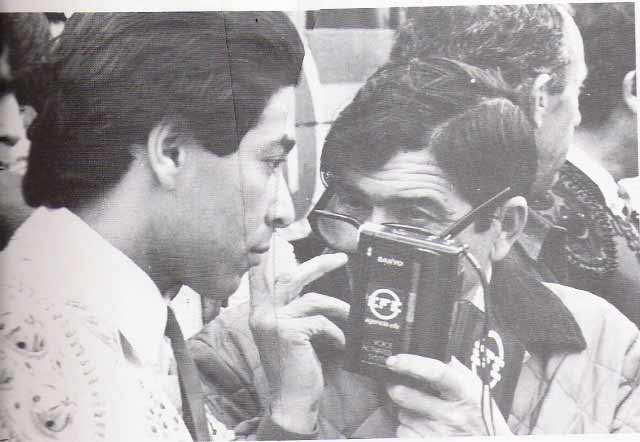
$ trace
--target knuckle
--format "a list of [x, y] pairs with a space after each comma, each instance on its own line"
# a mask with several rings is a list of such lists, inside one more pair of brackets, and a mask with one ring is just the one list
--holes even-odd
[[399, 385], [394, 385], [388, 388], [388, 393], [392, 400], [401, 406], [407, 406], [406, 395], [406, 387]]
[[313, 296], [308, 296], [310, 295], [306, 294], [298, 298], [299, 302], [303, 304], [307, 307], [313, 309], [317, 307], [318, 303], [317, 299]]
[[328, 320], [324, 316], [318, 315], [313, 315], [315, 316], [311, 316], [307, 319], [309, 320], [312, 327], [315, 331], [319, 331], [327, 327], [327, 324]]
[[410, 438], [412, 435], [412, 433], [408, 431], [407, 427], [403, 426], [405, 425], [399, 425], [396, 431], [396, 437], [399, 438]]
[[277, 321], [274, 315], [252, 315], [249, 320], [249, 323], [251, 330], [256, 331], [261, 331], [261, 332], [273, 330], [277, 328]]
[[412, 420], [412, 416], [403, 409], [398, 410], [398, 421], [402, 424], [409, 424]]
[[280, 285], [284, 285], [289, 284], [294, 280], [293, 274], [289, 272], [284, 272], [280, 274], [275, 278], [275, 283]]
[[322, 299], [322, 295], [318, 293], [314, 292], [309, 292], [304, 294], [301, 298], [310, 303], [316, 304]]
[[284, 327], [279, 330], [279, 331], [278, 335], [280, 340], [281, 340], [285, 342], [295, 342], [300, 340], [300, 334], [298, 330], [294, 328], [288, 327]]

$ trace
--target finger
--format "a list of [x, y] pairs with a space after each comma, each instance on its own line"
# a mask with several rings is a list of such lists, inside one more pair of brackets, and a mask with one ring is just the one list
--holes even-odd
[[293, 246], [276, 232], [271, 236], [270, 247], [267, 253], [261, 255], [258, 265], [251, 268], [249, 272], [249, 280], [251, 292], [255, 292], [254, 303], [263, 304], [267, 303], [274, 304], [284, 304], [279, 300], [275, 298], [277, 294], [274, 289], [275, 285], [274, 281], [278, 273], [290, 272], [297, 267]]
[[477, 377], [465, 367], [465, 371], [450, 366], [438, 360], [415, 355], [403, 354], [398, 354], [387, 359], [387, 367], [396, 373], [410, 377], [428, 385], [437, 390], [446, 398], [453, 399], [463, 398], [468, 396], [468, 392], [475, 388], [480, 389]]
[[399, 424], [399, 428], [402, 427], [417, 434], [422, 438], [433, 435], [436, 421], [427, 416], [403, 409], [400, 409], [397, 415]]
[[447, 401], [422, 391], [402, 385], [395, 384], [393, 385], [387, 385], [387, 392], [391, 400], [401, 408], [410, 412], [436, 420], [446, 418], [446, 411], [450, 408]]
[[275, 269], [269, 269], [269, 263], [274, 261], [262, 259], [260, 264], [249, 271], [252, 310], [260, 309], [266, 306], [282, 306], [295, 299], [304, 286], [326, 274], [344, 265], [348, 259], [345, 253], [337, 253], [318, 256], [298, 266], [295, 270], [281, 274], [275, 278], [275, 283], [270, 284], [265, 272], [275, 273]]
[[251, 419], [241, 422], [233, 428], [234, 432], [239, 435], [248, 435], [255, 432], [258, 427], [260, 422], [262, 418], [260, 417], [256, 417]]
[[465, 372], [469, 371], [468, 367], [467, 367], [454, 356], [452, 356], [450, 361], [449, 364], [450, 367], [460, 372]]
[[260, 263], [248, 270], [249, 280], [250, 304], [252, 311], [257, 308], [267, 305], [275, 305], [274, 295], [275, 293], [274, 285], [267, 277], [268, 272], [272, 272], [273, 270], [272, 266], [273, 260], [268, 257], [267, 255], [274, 253], [271, 249], [266, 254], [260, 257]]
[[286, 284], [295, 286], [299, 291], [305, 286], [326, 274], [345, 265], [348, 260], [347, 254], [342, 253], [336, 253], [317, 256], [299, 265], [295, 271], [287, 275], [282, 275], [276, 279], [278, 284]]
[[308, 293], [296, 299], [282, 309], [282, 314], [286, 315], [293, 318], [298, 318], [318, 315], [322, 315], [338, 321], [346, 321], [349, 315], [350, 305], [339, 299], [317, 293]]
[[299, 326], [299, 330], [306, 334], [311, 340], [319, 339], [338, 349], [344, 348], [346, 340], [344, 334], [340, 328], [338, 327], [326, 317], [318, 315], [304, 318], [300, 318], [295, 320], [297, 326]]
[[406, 425], [402, 424], [397, 427], [396, 433], [396, 437], [403, 439], [417, 439], [422, 438], [425, 436], [413, 428], [413, 427]]

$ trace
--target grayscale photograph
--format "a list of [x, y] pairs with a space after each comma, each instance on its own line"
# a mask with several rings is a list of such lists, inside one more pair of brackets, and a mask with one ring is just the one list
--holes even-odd
[[640, 433], [640, 180], [638, 169], [635, 3], [631, 2], [387, 7], [318, 9], [310, 1], [308, 9], [259, 11], [82, 12], [52, 8], [38, 12], [0, 11], [0, 441], [189, 441], [358, 439]]

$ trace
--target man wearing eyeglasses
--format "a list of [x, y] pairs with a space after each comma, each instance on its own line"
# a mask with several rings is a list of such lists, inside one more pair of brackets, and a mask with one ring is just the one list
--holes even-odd
[[[328, 438], [426, 437], [432, 435], [466, 435], [636, 431], [639, 427], [640, 398], [636, 389], [640, 359], [637, 328], [609, 304], [590, 294], [559, 285], [544, 284], [510, 251], [527, 221], [527, 199], [536, 175], [535, 135], [529, 119], [519, 105], [521, 97], [507, 88], [498, 74], [446, 59], [413, 60], [387, 63], [372, 76], [338, 118], [327, 137], [322, 156], [321, 167], [327, 190], [309, 220], [327, 250], [349, 255], [346, 272], [333, 271], [345, 261], [343, 255], [325, 254], [303, 263], [299, 269], [275, 280], [273, 303], [254, 295], [251, 304], [226, 310], [191, 343], [209, 391], [208, 399], [223, 420], [240, 434], [251, 435], [267, 411], [265, 405], [274, 385], [281, 393], [278, 410], [287, 410], [299, 433]], [[449, 363], [410, 354], [396, 354], [385, 360], [389, 378], [377, 380], [344, 370], [344, 333], [348, 328], [344, 302], [355, 303], [351, 298], [360, 227], [365, 223], [449, 238], [474, 257], [474, 265], [465, 265], [460, 290], [451, 290], [458, 306], [473, 304], [474, 319], [493, 318], [505, 344], [503, 358], [481, 348], [487, 341], [469, 342], [479, 350], [466, 359], [454, 356]], [[474, 371], [491, 364], [492, 384], [512, 382], [509, 404], [501, 407]], [[205, 354], [209, 345], [226, 348], [214, 356]], [[240, 320], [251, 310], [250, 325]], [[311, 340], [309, 330], [324, 330]], [[513, 367], [501, 368], [510, 355]], [[484, 302], [489, 291], [492, 307]], [[491, 283], [483, 287], [481, 276]], [[297, 296], [305, 284], [305, 295]]]

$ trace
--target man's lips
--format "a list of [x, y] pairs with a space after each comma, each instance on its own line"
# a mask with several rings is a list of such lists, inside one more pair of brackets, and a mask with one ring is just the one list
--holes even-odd
[[255, 266], [259, 264], [263, 258], [263, 255], [267, 253], [270, 249], [270, 245], [265, 245], [263, 246], [259, 246], [253, 247], [249, 249], [248, 257], [251, 267]]
[[268, 245], [252, 247], [250, 250], [251, 253], [258, 254], [263, 254], [269, 251], [270, 247], [270, 244], [266, 244]]

